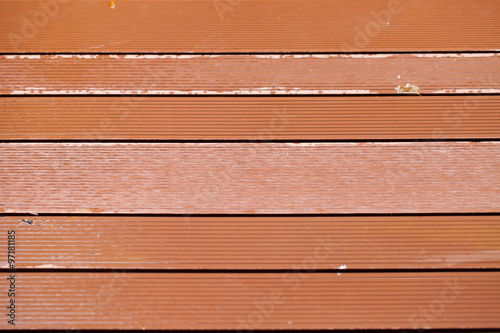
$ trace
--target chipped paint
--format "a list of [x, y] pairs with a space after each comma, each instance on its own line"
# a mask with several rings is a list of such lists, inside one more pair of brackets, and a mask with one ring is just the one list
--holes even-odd
[[499, 53], [422, 53], [420, 54], [411, 54], [414, 56], [420, 58], [478, 58], [491, 57], [495, 57], [500, 55]]
[[437, 94], [443, 93], [442, 94], [448, 93], [463, 94], [473, 93], [471, 94], [491, 94], [500, 93], [500, 89], [494, 89], [489, 88], [487, 89], [447, 89], [435, 90], [431, 92]]
[[312, 94], [323, 95], [327, 94], [334, 95], [357, 94], [379, 94], [369, 90], [319, 90], [297, 89], [273, 88], [269, 87], [250, 90], [243, 89], [237, 90], [220, 91], [206, 90], [143, 90], [139, 89], [135, 90], [124, 90], [102, 89], [95, 88], [91, 89], [73, 90], [49, 90], [43, 87], [28, 87], [23, 90], [14, 90], [9, 93], [15, 95], [87, 95], [85, 94], [94, 95], [230, 95], [234, 94], [241, 95], [305, 95]]
[[411, 84], [408, 84], [404, 85], [398, 85], [395, 89], [398, 94], [405, 94], [416, 95], [420, 95], [420, 89], [418, 86]]

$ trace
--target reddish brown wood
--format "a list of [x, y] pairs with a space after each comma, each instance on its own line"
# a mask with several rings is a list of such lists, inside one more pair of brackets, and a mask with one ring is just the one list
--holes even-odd
[[[500, 268], [500, 216], [410, 216], [358, 217], [349, 216], [337, 217], [233, 217], [229, 216], [217, 217], [186, 216], [180, 217], [90, 216], [6, 216], [0, 219], [0, 234], [6, 235], [9, 230], [15, 230], [17, 237], [16, 248], [17, 268], [116, 269], [337, 269], [415, 269]], [[0, 238], [0, 247], [7, 257], [7, 238]], [[0, 263], [0, 268], [8, 268], [6, 261]]]
[[337, 213], [500, 213], [500, 142], [419, 142], [369, 143], [288, 143], [4, 143], [0, 145], [0, 177], [4, 185], [0, 196], [0, 211], [10, 213], [111, 213], [242, 214]]
[[410, 96], [396, 97], [291, 97], [269, 98], [239, 97], [203, 97], [153, 98], [131, 97], [94, 97], [8, 97], [0, 99], [0, 139], [32, 139], [55, 140], [67, 139], [90, 140], [137, 140], [150, 139], [185, 140], [228, 139], [261, 141], [268, 140], [338, 139], [342, 140], [371, 139], [457, 139], [500, 138], [500, 96], [436, 96], [414, 97]]
[[[51, 329], [56, 326], [60, 329], [291, 329], [339, 329], [480, 328], [498, 327], [500, 323], [500, 272], [398, 273], [310, 273], [301, 275], [297, 273], [267, 274], [243, 273], [239, 274], [181, 273], [118, 273], [16, 273], [16, 283], [20, 291], [17, 329]], [[7, 293], [1, 293], [0, 298], [1, 304], [7, 304]], [[0, 328], [9, 328], [4, 319], [0, 324]]]
[[0, 55], [0, 94], [38, 95], [43, 94], [84, 94], [105, 95], [109, 94], [186, 95], [248, 95], [291, 95], [330, 94], [334, 95], [355, 94], [395, 94], [399, 85], [411, 84], [418, 86], [422, 94], [500, 93], [500, 54], [496, 53], [468, 54], [406, 54], [344, 55], [340, 54], [302, 55], [29, 55]]
[[498, 50], [500, 43], [500, 6], [496, 0], [482, 0], [479, 5], [476, 1], [464, 0], [423, 0], [419, 1], [385, 0], [334, 1], [324, 0], [176, 0], [160, 1], [120, 0], [112, 10], [108, 1], [28, 0], [9, 1], [2, 0], [0, 16], [0, 51], [5, 52], [316, 52], [439, 51]]

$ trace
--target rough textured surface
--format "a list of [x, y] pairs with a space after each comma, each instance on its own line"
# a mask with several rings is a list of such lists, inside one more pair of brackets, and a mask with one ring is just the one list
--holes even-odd
[[[16, 328], [31, 329], [47, 329], [56, 326], [60, 329], [90, 329], [94, 328], [129, 329], [303, 329], [358, 329], [373, 328], [400, 329], [432, 327], [437, 328], [475, 328], [496, 327], [500, 325], [500, 272], [448, 273], [310, 273], [255, 274], [159, 273], [118, 273], [18, 273], [16, 281], [23, 294], [23, 307], [18, 310], [20, 319]], [[1, 293], [0, 302], [7, 303], [6, 293]], [[0, 328], [7, 328], [6, 321], [1, 321]]]
[[234, 97], [179, 97], [175, 98], [115, 97], [0, 97], [0, 139], [24, 139], [63, 140], [67, 139], [90, 140], [187, 140], [292, 140], [317, 139], [328, 140], [419, 139], [471, 139], [500, 138], [500, 96], [438, 96], [412, 97], [408, 96], [380, 97], [284, 97], [274, 98]]
[[472, 1], [468, 0], [422, 0], [418, 1], [384, 0], [337, 1], [321, 0], [175, 0], [164, 1], [120, 0], [112, 10], [107, 0], [73, 1], [63, 0], [51, 1], [25, 0], [12, 1], [2, 0], [0, 16], [0, 49], [4, 52], [361, 52], [384, 51], [435, 51], [498, 50], [500, 43], [500, 4], [495, 0]]
[[0, 211], [10, 213], [174, 213], [178, 214], [297, 213], [500, 213], [500, 142], [398, 142], [392, 143], [4, 143], [0, 145], [0, 177], [3, 187], [0, 197]]
[[[406, 216], [360, 217], [352, 216], [298, 217], [294, 216], [278, 217], [236, 217], [232, 216], [212, 217], [188, 216], [179, 217], [95, 216], [6, 216], [0, 219], [0, 234], [7, 234], [7, 230], [17, 230], [17, 268], [114, 269], [357, 269], [417, 269], [500, 268], [500, 216]], [[6, 239], [0, 239], [0, 249], [7, 251]], [[7, 268], [7, 263], [1, 262], [0, 268]]]
[[299, 55], [6, 55], [0, 56], [0, 94], [38, 95], [43, 94], [83, 94], [106, 95], [110, 94], [183, 95], [288, 95], [333, 94], [337, 95], [354, 94], [396, 94], [395, 88], [402, 84], [418, 85], [421, 94], [500, 93], [500, 53], [464, 54], [413, 54], [337, 55], [333, 54]]

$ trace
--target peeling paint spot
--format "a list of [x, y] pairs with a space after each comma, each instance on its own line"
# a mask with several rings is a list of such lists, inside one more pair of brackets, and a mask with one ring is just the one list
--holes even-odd
[[410, 84], [405, 84], [407, 85], [398, 85], [395, 89], [398, 94], [403, 94], [420, 95], [420, 89], [418, 86]]
[[41, 59], [41, 56], [39, 55], [5, 55], [4, 58], [8, 60], [25, 59]]
[[64, 266], [60, 266], [51, 264], [41, 264], [43, 265], [38, 265], [34, 267], [36, 268], [61, 268]]
[[499, 56], [500, 54], [496, 53], [446, 53], [442, 54], [438, 53], [424, 53], [422, 54], [412, 54], [413, 56], [421, 58], [471, 58], [488, 57], [492, 57]]
[[[256, 88], [252, 90], [248, 90], [242, 89], [234, 91], [220, 91], [198, 90], [145, 90], [141, 92], [141, 94], [150, 95], [165, 95], [169, 94], [174, 95], [185, 95], [189, 94], [194, 95], [227, 95], [236, 94], [259, 95], [290, 95], [313, 94], [319, 94], [319, 90], [301, 89], [289, 89], [277, 87], [276, 88], [268, 87]], [[80, 90], [48, 90], [43, 87], [27, 87], [23, 90], [14, 90], [10, 92], [10, 94], [17, 95], [30, 95], [35, 94], [48, 95], [53, 94], [64, 95], [87, 94], [103, 95], [110, 94], [120, 95], [124, 94], [129, 95], [135, 95], [139, 93], [137, 90], [121, 90], [101, 89], [95, 88]], [[330, 94], [334, 95], [343, 94], [377, 94], [379, 93], [368, 90], [321, 90], [323, 94]]]
[[443, 90], [438, 90], [431, 92], [434, 93], [466, 93], [481, 94], [500, 93], [500, 89], [441, 89]]

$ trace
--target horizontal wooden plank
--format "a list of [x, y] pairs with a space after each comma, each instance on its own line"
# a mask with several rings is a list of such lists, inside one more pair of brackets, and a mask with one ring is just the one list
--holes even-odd
[[352, 55], [334, 54], [308, 55], [74, 55], [0, 55], [0, 94], [38, 95], [43, 94], [84, 94], [105, 95], [109, 94], [182, 95], [223, 95], [248, 94], [252, 95], [357, 94], [395, 94], [398, 86], [409, 84], [417, 86], [422, 94], [500, 93], [500, 53], [495, 53], [467, 54], [378, 54], [372, 55], [356, 54]]
[[[462, 328], [491, 328], [500, 326], [500, 272], [448, 273], [341, 273], [312, 273], [300, 275], [296, 273], [235, 274], [137, 273], [19, 273], [15, 274], [16, 300], [16, 328], [21, 329], [264, 329], [355, 329]], [[8, 304], [6, 285], [0, 296], [1, 304]], [[0, 328], [10, 328], [6, 320], [1, 320]], [[2, 272], [3, 280], [11, 274]]]
[[497, 50], [500, 44], [500, 6], [496, 0], [483, 0], [479, 3], [468, 0], [413, 1], [391, 0], [333, 1], [323, 0], [254, 0], [250, 1], [234, 0], [179, 0], [159, 1], [119, 0], [111, 7], [109, 1], [29, 0], [11, 1], [3, 0], [0, 16], [1, 35], [0, 48], [3, 52], [307, 52], [438, 51]]
[[0, 178], [4, 184], [0, 196], [0, 212], [15, 213], [116, 213], [228, 214], [348, 213], [500, 213], [500, 142], [404, 142], [382, 143], [4, 143], [0, 144]]
[[[13, 229], [16, 235], [16, 268], [115, 269], [342, 269], [500, 268], [500, 216], [412, 216], [356, 217], [352, 216], [336, 217], [236, 217], [232, 216], [216, 217], [185, 216], [181, 217], [86, 216], [5, 216], [0, 219], [0, 233], [5, 235]], [[0, 238], [0, 247], [7, 258], [7, 237]], [[0, 268], [9, 268], [7, 261], [2, 261]]]
[[500, 138], [500, 96], [406, 96], [402, 98], [396, 97], [292, 97], [270, 98], [238, 97], [189, 97], [167, 98], [117, 97], [10, 97], [0, 98], [0, 139], [9, 140], [37, 139], [50, 140], [68, 139], [89, 140], [150, 140], [154, 139], [181, 140], [292, 140], [315, 139], [344, 140], [369, 139], [457, 139]]

